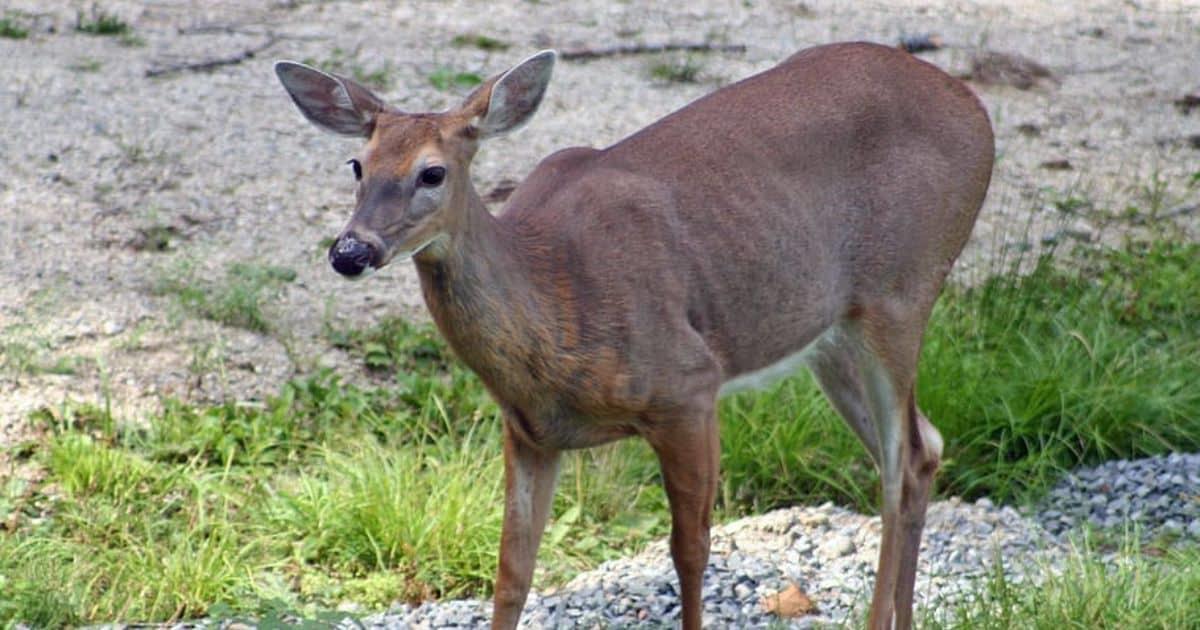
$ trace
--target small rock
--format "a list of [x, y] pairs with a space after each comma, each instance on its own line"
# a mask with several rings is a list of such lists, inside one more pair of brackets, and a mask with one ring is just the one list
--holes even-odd
[[833, 559], [848, 555], [854, 551], [855, 547], [854, 543], [849, 537], [839, 534], [831, 537], [821, 546], [820, 553], [827, 558]]

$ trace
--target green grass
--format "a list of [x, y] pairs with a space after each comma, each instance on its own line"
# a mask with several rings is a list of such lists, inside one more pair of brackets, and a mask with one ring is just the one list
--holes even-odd
[[6, 15], [0, 18], [0, 38], [15, 39], [24, 39], [28, 37], [29, 33], [29, 29], [16, 17], [12, 15]]
[[303, 63], [320, 69], [324, 71], [347, 76], [369, 87], [381, 90], [385, 90], [391, 86], [394, 68], [391, 62], [385, 61], [381, 66], [371, 69], [358, 62], [358, 49], [349, 51], [339, 47], [334, 47], [328, 56], [321, 59], [310, 57], [304, 59]]
[[[23, 620], [43, 627], [120, 620], [158, 621], [213, 614], [276, 618], [286, 612], [319, 619], [348, 600], [376, 610], [396, 600], [488, 593], [496, 559], [503, 494], [498, 411], [479, 381], [451, 357], [434, 329], [389, 318], [364, 331], [328, 326], [328, 343], [358, 359], [369, 385], [350, 385], [326, 371], [293, 381], [269, 399], [197, 407], [168, 399], [149, 420], [113, 417], [105, 407], [74, 403], [41, 411], [32, 418], [41, 438], [8, 454], [43, 471], [34, 481], [9, 480], [0, 493], [0, 626]], [[1068, 268], [1044, 259], [1028, 276], [1003, 275], [970, 289], [950, 289], [935, 311], [923, 358], [919, 396], [923, 407], [946, 436], [946, 466], [939, 482], [942, 493], [1031, 501], [1065, 468], [1110, 457], [1196, 449], [1200, 443], [1200, 399], [1193, 381], [1198, 371], [1199, 245], [1166, 241], [1081, 253]], [[809, 377], [803, 375], [762, 392], [734, 396], [721, 403], [723, 446], [719, 519], [799, 502], [831, 501], [874, 510], [877, 480], [860, 445], [827, 406]], [[540, 562], [539, 587], [561, 582], [574, 572], [635, 549], [668, 531], [668, 515], [653, 454], [634, 440], [567, 455]], [[992, 580], [976, 606], [957, 611], [956, 627], [1003, 627], [1028, 615], [1043, 627], [1143, 627], [1142, 621], [1187, 622], [1193, 609], [1176, 594], [1195, 587], [1194, 552], [1157, 560], [1135, 556], [1135, 570], [1104, 578], [1086, 557], [1040, 589]], [[161, 290], [201, 316], [248, 327], [267, 326], [266, 301], [295, 275], [287, 269], [235, 264], [221, 280], [208, 281], [187, 266], [167, 275]], [[1109, 577], [1117, 594], [1137, 604], [1122, 607], [1102, 598]]]
[[295, 280], [296, 272], [290, 268], [254, 263], [233, 263], [226, 268], [224, 278], [218, 281], [202, 278], [192, 262], [183, 261], [161, 273], [154, 288], [155, 294], [172, 296], [187, 312], [230, 326], [260, 332], [273, 331], [273, 318], [268, 306], [281, 292], [285, 285]]
[[105, 36], [120, 36], [128, 34], [132, 30], [128, 23], [117, 16], [100, 9], [94, 4], [89, 16], [82, 11], [78, 11], [75, 30], [87, 34]]
[[428, 75], [428, 79], [431, 85], [440, 90], [446, 91], [450, 90], [470, 88], [482, 83], [483, 77], [476, 73], [463, 71], [457, 71], [448, 67], [441, 67], [436, 69]]
[[68, 66], [69, 69], [75, 72], [86, 73], [92, 73], [99, 72], [102, 67], [102, 63], [96, 59], [88, 57], [77, 59], [77, 60]]
[[1014, 559], [1002, 559], [994, 572], [978, 586], [969, 601], [942, 618], [927, 611], [922, 626], [937, 630], [953, 628], [980, 630], [1023, 628], [1034, 630], [1114, 630], [1131, 628], [1168, 630], [1200, 627], [1200, 547], [1186, 547], [1168, 551], [1161, 557], [1146, 555], [1133, 543], [1127, 543], [1116, 553], [1105, 559], [1089, 544], [1072, 550], [1061, 565], [1034, 567], [1034, 580], [1018, 582], [1006, 577], [1001, 569], [1004, 563], [1013, 563]]
[[651, 78], [657, 81], [669, 83], [698, 83], [704, 67], [701, 62], [690, 56], [686, 56], [681, 58], [662, 60], [651, 64], [648, 68], [648, 73]]
[[462, 48], [467, 47], [473, 47], [484, 51], [495, 52], [507, 50], [511, 45], [507, 42], [486, 35], [473, 33], [463, 33], [452, 38], [451, 43], [453, 46]]
[[923, 356], [918, 399], [947, 438], [949, 459], [939, 480], [944, 491], [969, 497], [985, 494], [1000, 500], [1026, 499], [1047, 487], [1063, 469], [1105, 459], [1200, 448], [1200, 389], [1194, 386], [1200, 369], [1200, 300], [1200, 268], [1194, 264], [1200, 245], [1169, 242], [1131, 243], [1117, 250], [1095, 250], [1080, 256], [1077, 270], [1065, 271], [1044, 257], [1028, 276], [999, 275], [974, 290], [954, 290], [939, 303]]

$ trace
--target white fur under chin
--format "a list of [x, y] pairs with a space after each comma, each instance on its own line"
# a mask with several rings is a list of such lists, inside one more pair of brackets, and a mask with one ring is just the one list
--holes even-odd
[[430, 238], [416, 247], [410, 250], [397, 252], [393, 257], [394, 260], [408, 260], [422, 251], [441, 238], [441, 234]]

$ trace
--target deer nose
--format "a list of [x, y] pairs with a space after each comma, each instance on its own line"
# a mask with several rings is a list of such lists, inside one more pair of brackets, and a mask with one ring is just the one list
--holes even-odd
[[372, 266], [378, 255], [377, 249], [369, 243], [359, 240], [352, 234], [348, 234], [339, 238], [331, 247], [329, 253], [329, 259], [335, 271], [344, 276], [352, 278], [361, 275], [368, 266]]

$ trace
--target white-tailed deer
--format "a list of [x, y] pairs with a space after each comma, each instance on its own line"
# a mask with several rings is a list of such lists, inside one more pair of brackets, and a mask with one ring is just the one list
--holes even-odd
[[880, 471], [883, 489], [881, 554], [869, 618], [871, 628], [910, 628], [917, 555], [931, 483], [939, 464], [943, 440], [914, 403], [914, 381], [926, 322], [949, 270], [966, 242], [988, 187], [993, 161], [993, 138], [986, 111], [964, 84], [904, 51], [856, 42], [803, 50], [773, 69], [720, 89], [606, 149], [569, 148], [548, 157], [519, 185], [498, 217], [489, 214], [471, 183], [469, 165], [481, 142], [527, 123], [543, 99], [556, 56], [542, 51], [480, 86], [458, 107], [442, 113], [399, 112], [353, 81], [290, 62], [277, 63], [276, 72], [302, 113], [322, 129], [368, 139], [353, 168], [359, 183], [355, 213], [330, 250], [332, 266], [352, 277], [412, 256], [432, 318], [460, 358], [477, 373], [503, 409], [506, 502], [492, 626], [513, 628], [526, 599], [563, 452], [635, 435], [645, 438], [658, 455], [672, 515], [670, 547], [681, 587], [683, 628], [700, 628], [702, 575], [708, 559], [710, 514], [718, 481], [719, 440], [716, 407], [720, 393], [761, 382], [807, 363], [832, 403], [863, 442]]

